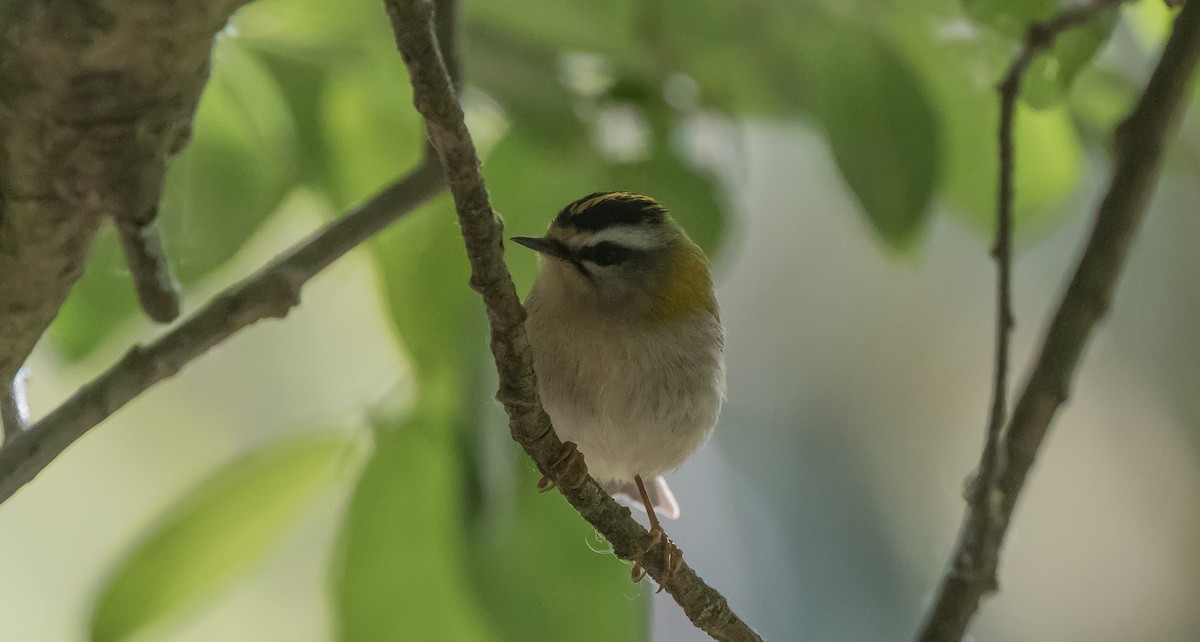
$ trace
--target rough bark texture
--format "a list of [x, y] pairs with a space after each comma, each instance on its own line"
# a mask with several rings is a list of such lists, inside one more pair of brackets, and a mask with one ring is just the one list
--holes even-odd
[[159, 199], [167, 158], [185, 144], [198, 98], [206, 80], [212, 39], [242, 0], [0, 0], [0, 377], [10, 380], [52, 321], [84, 267], [94, 235], [104, 218], [138, 217], [153, 210]]

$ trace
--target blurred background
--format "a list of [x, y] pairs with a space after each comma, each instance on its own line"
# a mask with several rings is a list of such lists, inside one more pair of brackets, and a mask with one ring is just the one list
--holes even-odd
[[[713, 440], [670, 478], [684, 511], [667, 529], [692, 564], [768, 640], [874, 641], [911, 638], [943, 569], [961, 518], [963, 481], [977, 461], [989, 402], [994, 276], [989, 254], [996, 174], [996, 81], [1015, 51], [1025, 24], [1060, 9], [1058, 0], [919, 0], [902, 2], [465, 0], [460, 7], [465, 103], [495, 204], [510, 234], [539, 234], [560, 206], [593, 190], [649, 192], [670, 208], [713, 258], [728, 339], [729, 400]], [[628, 579], [629, 570], [557, 494], [536, 494], [537, 472], [509, 438], [497, 403], [482, 306], [468, 286], [466, 259], [448, 198], [441, 196], [316, 278], [291, 316], [251, 327], [146, 394], [78, 443], [0, 509], [0, 640], [84, 640], [702, 640], [669, 597]], [[971, 633], [975, 640], [1200, 640], [1200, 288], [1199, 219], [1200, 114], [1185, 118], [1108, 320], [1089, 346], [1070, 402], [1054, 425], [1004, 546], [999, 595], [987, 601]], [[161, 223], [190, 310], [416, 164], [424, 138], [380, 2], [259, 1], [245, 7], [219, 37], [192, 144], [171, 163]], [[1030, 70], [1018, 114], [1015, 384], [1020, 383], [1107, 179], [1109, 133], [1147, 78], [1171, 22], [1162, 0], [1139, 0], [1061, 38]], [[140, 317], [115, 238], [107, 229], [97, 242], [87, 273], [29, 364], [32, 412], [39, 417], [137, 343], [162, 332]], [[533, 277], [533, 255], [518, 248], [508, 258], [522, 294]]]

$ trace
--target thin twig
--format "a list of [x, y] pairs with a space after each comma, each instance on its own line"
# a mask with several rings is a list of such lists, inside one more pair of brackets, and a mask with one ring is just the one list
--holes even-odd
[[719, 640], [760, 640], [756, 633], [731, 610], [723, 596], [704, 582], [682, 561], [665, 582], [664, 551], [661, 541], [650, 548], [651, 536], [589, 476], [581, 485], [574, 485], [553, 462], [563, 461], [568, 451], [554, 433], [538, 396], [530, 346], [524, 330], [525, 315], [503, 257], [502, 223], [492, 209], [479, 168], [480, 163], [430, 26], [432, 9], [428, 0], [385, 0], [400, 52], [409, 70], [415, 106], [426, 120], [429, 136], [439, 154], [456, 207], [471, 266], [471, 286], [483, 296], [491, 330], [491, 346], [499, 376], [500, 388], [497, 395], [509, 415], [511, 434], [582, 516], [612, 544], [615, 554], [626, 560], [636, 560], [673, 596], [696, 626]]
[[954, 573], [964, 576], [984, 573], [980, 580], [990, 592], [997, 589], [995, 548], [990, 540], [993, 535], [994, 506], [989, 505], [988, 498], [995, 481], [996, 466], [1002, 441], [1002, 433], [1007, 416], [1007, 399], [1010, 337], [1014, 323], [1011, 288], [1015, 155], [1013, 140], [1017, 105], [1025, 72], [1039, 54], [1052, 46], [1059, 35], [1072, 28], [1083, 25], [1104, 10], [1114, 7], [1125, 0], [1099, 0], [1091, 4], [1071, 8], [1044, 22], [1033, 23], [1029, 26], [1021, 51], [1011, 64], [997, 87], [1000, 103], [998, 134], [999, 158], [996, 235], [992, 253], [997, 269], [995, 345], [992, 400], [981, 458], [967, 491], [972, 518], [963, 534], [965, 554], [954, 559]]
[[[944, 577], [919, 637], [923, 641], [961, 640], [984, 595], [994, 590], [994, 578], [1000, 549], [1023, 485], [1052, 420], [1066, 399], [1085, 344], [1110, 307], [1120, 271], [1155, 184], [1161, 157], [1169, 136], [1174, 129], [1200, 55], [1200, 2], [1185, 3], [1145, 92], [1115, 133], [1114, 163], [1106, 194], [1098, 209], [1091, 235], [1049, 328], [1031, 374], [1003, 434], [982, 510], [969, 506], [949, 570]], [[1051, 35], [1087, 19], [1080, 7], [1069, 12], [1070, 18], [1050, 20]], [[981, 520], [988, 526], [982, 551], [972, 538]], [[1110, 0], [1104, 6], [1118, 4]]]
[[135, 346], [120, 361], [84, 387], [56, 409], [0, 448], [0, 502], [4, 501], [35, 476], [74, 441], [156, 383], [177, 373], [181, 368], [243, 328], [268, 317], [283, 317], [298, 302], [301, 287], [333, 262], [394, 221], [429, 200], [445, 187], [435, 159], [427, 157], [416, 169], [357, 208], [291, 248], [246, 279], [219, 294], [183, 322], [147, 346]]

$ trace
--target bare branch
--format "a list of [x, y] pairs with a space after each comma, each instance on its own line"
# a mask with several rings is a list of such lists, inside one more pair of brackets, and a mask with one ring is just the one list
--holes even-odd
[[[984, 595], [994, 590], [999, 551], [1026, 478], [1052, 419], [1066, 399], [1082, 352], [1095, 327], [1109, 309], [1122, 266], [1153, 189], [1168, 136], [1173, 131], [1200, 54], [1200, 3], [1192, 2], [1184, 6], [1147, 87], [1134, 108], [1115, 133], [1114, 164], [1106, 193], [1099, 207], [1091, 235], [1047, 333], [1035, 365], [1004, 432], [996, 437], [991, 430], [980, 469], [991, 459], [992, 474], [975, 480], [984, 489], [973, 495], [951, 563], [920, 634], [921, 641], [961, 640]], [[1119, 3], [1108, 0], [1084, 7], [1077, 7], [1031, 29], [1025, 49], [1010, 70], [1011, 87], [1001, 89], [1006, 101], [1015, 100], [1020, 75], [1038, 51], [1047, 47], [1059, 32], [1083, 22], [1100, 9]], [[1003, 197], [1011, 208], [1011, 191]], [[1007, 162], [1011, 169], [1011, 140]]]
[[994, 507], [988, 501], [993, 485], [1007, 411], [1007, 398], [1010, 336], [1014, 323], [1011, 288], [1012, 242], [1014, 195], [1014, 132], [1016, 108], [1024, 73], [1040, 53], [1052, 46], [1059, 34], [1089, 21], [1102, 11], [1114, 8], [1125, 0], [1099, 0], [1091, 4], [1071, 8], [1046, 21], [1031, 24], [1020, 52], [1011, 64], [998, 86], [1000, 109], [998, 132], [999, 160], [996, 237], [992, 252], [997, 268], [995, 347], [992, 401], [980, 462], [969, 483], [967, 495], [972, 517], [963, 533], [962, 554], [954, 559], [955, 574], [963, 576], [983, 575], [978, 580], [991, 591], [997, 588], [995, 548], [992, 542], [994, 517]]
[[96, 231], [105, 218], [149, 211], [159, 199], [167, 158], [185, 141], [197, 102], [206, 79], [213, 37], [244, 0], [127, 0], [120, 2], [0, 2], [0, 380], [13, 376], [52, 321], [83, 269]]
[[730, 609], [724, 597], [702, 581], [685, 562], [665, 580], [662, 542], [650, 548], [651, 536], [589, 476], [578, 486], [554, 463], [564, 461], [567, 450], [555, 434], [539, 399], [530, 346], [524, 329], [525, 313], [503, 258], [503, 225], [491, 207], [479, 167], [480, 163], [431, 27], [432, 5], [426, 0], [386, 0], [386, 4], [400, 51], [410, 73], [415, 106], [425, 119], [431, 141], [439, 153], [455, 203], [472, 270], [470, 285], [483, 296], [491, 329], [491, 346], [501, 383], [497, 396], [509, 414], [511, 435], [523, 447], [544, 474], [551, 478], [573, 507], [610, 542], [616, 555], [627, 560], [637, 560], [677, 601], [694, 624], [719, 640], [759, 640], [755, 632]]
[[251, 276], [218, 295], [176, 327], [147, 346], [135, 346], [119, 362], [85, 386], [54, 411], [0, 448], [0, 502], [5, 500], [35, 476], [74, 441], [156, 383], [178, 372], [181, 368], [243, 328], [268, 317], [283, 317], [298, 302], [301, 287], [326, 267], [376, 233], [439, 193], [445, 187], [435, 159], [427, 158], [416, 169], [357, 208], [296, 245]]

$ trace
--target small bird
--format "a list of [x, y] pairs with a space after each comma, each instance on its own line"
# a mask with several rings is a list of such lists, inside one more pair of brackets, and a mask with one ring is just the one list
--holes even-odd
[[[541, 399], [560, 440], [575, 443], [590, 473], [613, 495], [641, 501], [649, 517], [654, 541], [666, 537], [655, 511], [675, 520], [680, 509], [662, 474], [678, 467], [703, 444], [713, 431], [725, 396], [724, 335], [706, 256], [664, 207], [648, 196], [624, 192], [596, 192], [570, 203], [560, 211], [543, 237], [515, 237], [511, 240], [540, 253], [538, 274], [525, 303], [528, 315], [526, 323]], [[640, 564], [634, 567], [634, 581], [640, 579]]]

